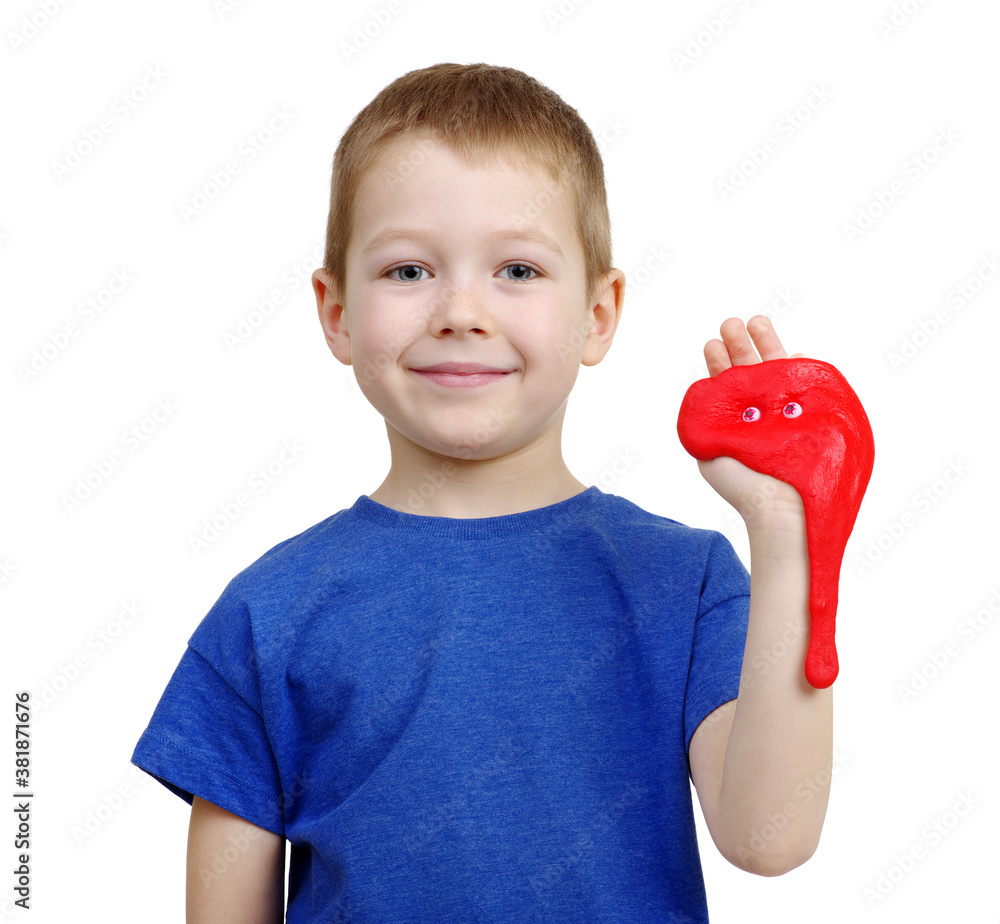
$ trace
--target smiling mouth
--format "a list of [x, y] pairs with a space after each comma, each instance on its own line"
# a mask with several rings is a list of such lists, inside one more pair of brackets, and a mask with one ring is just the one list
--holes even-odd
[[411, 368], [411, 371], [437, 384], [454, 388], [472, 388], [496, 382], [511, 374], [512, 370], [472, 363], [455, 363], [449, 362], [418, 368]]

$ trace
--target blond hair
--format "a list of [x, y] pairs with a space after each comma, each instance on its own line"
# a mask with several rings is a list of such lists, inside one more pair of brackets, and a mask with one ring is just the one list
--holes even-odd
[[602, 159], [590, 129], [576, 111], [551, 90], [520, 70], [495, 65], [443, 63], [409, 72], [393, 81], [360, 111], [341, 138], [334, 156], [324, 266], [340, 289], [346, 283], [346, 255], [362, 180], [404, 133], [431, 133], [456, 151], [470, 165], [507, 159], [520, 166], [541, 167], [574, 197], [577, 229], [584, 253], [588, 300], [595, 296], [602, 276], [612, 268], [611, 237]]

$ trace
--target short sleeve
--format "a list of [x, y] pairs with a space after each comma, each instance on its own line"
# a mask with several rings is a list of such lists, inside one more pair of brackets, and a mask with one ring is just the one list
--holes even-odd
[[193, 635], [132, 755], [132, 761], [190, 804], [198, 796], [274, 833], [283, 834], [281, 786], [276, 760], [261, 712], [260, 695], [248, 613], [228, 587]]
[[707, 558], [694, 633], [684, 710], [685, 749], [689, 749], [691, 738], [699, 725], [713, 710], [738, 696], [748, 622], [750, 584], [749, 575], [729, 541], [717, 532]]

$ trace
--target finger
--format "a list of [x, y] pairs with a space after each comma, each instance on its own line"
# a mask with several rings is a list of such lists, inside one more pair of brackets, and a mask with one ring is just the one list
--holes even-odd
[[787, 354], [777, 335], [770, 320], [766, 316], [756, 315], [747, 322], [747, 329], [763, 361], [779, 358], [786, 358]]
[[714, 377], [723, 371], [731, 367], [730, 355], [726, 346], [721, 340], [713, 339], [706, 344], [704, 350], [704, 355], [708, 371], [710, 377]]
[[724, 321], [720, 329], [721, 334], [733, 365], [749, 364], [759, 362], [759, 359], [743, 322], [737, 318], [731, 318]]

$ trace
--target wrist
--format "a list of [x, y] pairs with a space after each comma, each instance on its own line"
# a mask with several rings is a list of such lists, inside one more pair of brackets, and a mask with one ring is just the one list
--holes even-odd
[[749, 531], [771, 532], [801, 531], [804, 535], [805, 525], [804, 505], [797, 490], [789, 484], [770, 478], [757, 491], [747, 498], [738, 509]]
[[783, 498], [743, 513], [752, 555], [764, 555], [769, 558], [798, 558], [807, 556], [806, 526], [803, 506], [800, 497], [794, 489], [788, 488], [789, 493]]

